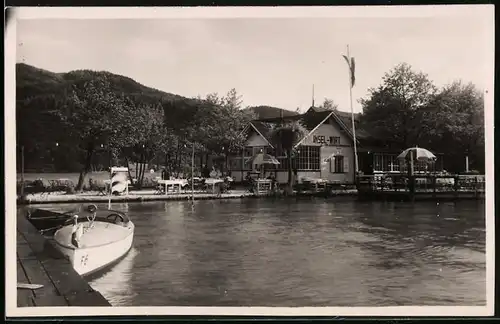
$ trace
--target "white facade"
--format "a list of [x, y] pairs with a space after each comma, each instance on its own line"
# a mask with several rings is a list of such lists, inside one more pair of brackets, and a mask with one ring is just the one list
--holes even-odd
[[[299, 181], [303, 178], [312, 178], [345, 183], [349, 183], [354, 181], [354, 162], [353, 141], [333, 118], [330, 118], [302, 140], [297, 148], [298, 153], [295, 159], [295, 164]], [[232, 157], [230, 165], [231, 175], [237, 183], [243, 180], [248, 172], [258, 172], [256, 166], [251, 166], [247, 163], [241, 163], [261, 151], [269, 152], [270, 153], [274, 151], [267, 139], [252, 127], [252, 131], [247, 141], [245, 150], [237, 157]], [[269, 175], [269, 172], [276, 172], [277, 181], [285, 184], [288, 180], [288, 171], [283, 167], [278, 166], [276, 171], [272, 170], [268, 170], [265, 175]], [[286, 157], [275, 154], [276, 158], [281, 162], [286, 163]]]
[[[341, 131], [339, 126], [334, 121], [330, 120], [320, 126], [301, 143], [301, 146], [320, 146], [320, 152], [321, 166], [319, 172], [315, 172], [315, 177], [330, 181], [349, 182], [354, 181], [354, 162], [353, 141], [346, 133]], [[341, 162], [342, 166], [342, 169], [335, 169], [335, 159], [332, 155], [343, 157]], [[329, 157], [333, 157], [327, 161]]]

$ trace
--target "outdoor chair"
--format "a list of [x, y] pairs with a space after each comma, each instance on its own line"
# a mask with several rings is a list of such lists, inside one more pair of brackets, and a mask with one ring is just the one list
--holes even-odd
[[99, 182], [95, 184], [95, 189], [97, 192], [99, 196], [106, 196], [108, 193], [108, 189], [106, 183], [102, 182]]
[[206, 186], [207, 187], [206, 183], [206, 179], [204, 178], [198, 181], [195, 181], [195, 190], [205, 190]]
[[165, 185], [158, 183], [158, 181], [155, 181], [154, 189], [155, 188], [154, 194], [157, 195], [161, 195], [166, 193], [165, 190]]
[[255, 193], [256, 188], [256, 184], [254, 180], [253, 179], [249, 179], [244, 181], [245, 188], [245, 192], [250, 193]]
[[223, 194], [231, 192], [230, 191], [229, 184], [225, 182], [221, 183], [218, 183], [217, 186], [217, 196], [219, 196], [219, 197]]
[[89, 186], [90, 191], [96, 191], [98, 196], [106, 196], [107, 194], [107, 187], [104, 181], [95, 181], [91, 178], [90, 180], [89, 178]]
[[202, 190], [204, 187], [205, 179], [189, 179], [188, 182], [189, 183], [185, 186], [186, 190], [191, 190], [191, 188], [194, 188], [194, 190]]
[[158, 184], [155, 186], [155, 190], [154, 194], [156, 195], [160, 195], [165, 194], [165, 186], [160, 184]]

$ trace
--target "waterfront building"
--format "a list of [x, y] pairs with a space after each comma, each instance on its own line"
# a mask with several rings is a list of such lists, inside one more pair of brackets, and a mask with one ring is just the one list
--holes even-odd
[[286, 154], [272, 144], [271, 135], [273, 126], [283, 121], [290, 120], [299, 120], [307, 128], [308, 132], [296, 145], [292, 167], [296, 172], [299, 179], [304, 177], [343, 182], [354, 182], [354, 157], [352, 127], [350, 127], [350, 114], [316, 107], [312, 107], [303, 114], [296, 114], [289, 116], [260, 119], [250, 122], [245, 130], [247, 137], [247, 144], [240, 154], [231, 157], [229, 166], [232, 177], [239, 182], [249, 172], [260, 172], [259, 167], [248, 163], [252, 156], [260, 152], [272, 154], [278, 159], [280, 165], [267, 167], [265, 171], [274, 172], [278, 182], [285, 183], [288, 179]]
[[[237, 183], [243, 180], [249, 172], [267, 175], [271, 172], [275, 174], [278, 183], [286, 183], [288, 179], [288, 163], [285, 152], [276, 147], [271, 138], [273, 127], [283, 121], [292, 120], [301, 121], [308, 131], [306, 135], [297, 143], [291, 168], [296, 172], [299, 181], [303, 178], [321, 179], [334, 182], [345, 183], [354, 183], [355, 176], [354, 138], [352, 128], [351, 113], [334, 110], [327, 110], [323, 108], [311, 106], [304, 114], [292, 114], [288, 111], [286, 116], [282, 113], [275, 117], [258, 118], [250, 123], [245, 129], [247, 140], [245, 149], [229, 158], [228, 170]], [[406, 166], [395, 158], [401, 153], [401, 149], [391, 148], [391, 143], [379, 141], [364, 130], [358, 127], [359, 114], [354, 114], [358, 152], [359, 170], [365, 174], [397, 172], [406, 172]], [[275, 156], [281, 164], [274, 166], [267, 166], [263, 169], [256, 165], [251, 165], [249, 162], [253, 156], [261, 151]], [[416, 163], [415, 171], [429, 170], [429, 165], [425, 163]], [[437, 165], [442, 165], [442, 157], [438, 155]], [[436, 166], [430, 166], [433, 170]]]

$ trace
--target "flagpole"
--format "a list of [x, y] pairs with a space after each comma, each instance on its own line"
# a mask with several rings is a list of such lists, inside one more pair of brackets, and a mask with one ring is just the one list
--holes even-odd
[[355, 170], [354, 179], [356, 182], [356, 178], [358, 173], [358, 163], [357, 144], [355, 126], [354, 114], [352, 100], [352, 94], [353, 82], [352, 75], [354, 72], [352, 71], [353, 67], [351, 65], [351, 59], [349, 49], [349, 45], [347, 45], [347, 54], [349, 69], [349, 91], [350, 107], [351, 111], [352, 127], [354, 144], [355, 166]]

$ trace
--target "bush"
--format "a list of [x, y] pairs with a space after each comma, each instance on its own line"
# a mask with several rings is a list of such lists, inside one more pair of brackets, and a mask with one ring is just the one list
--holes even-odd
[[75, 192], [75, 186], [71, 184], [69, 185], [67, 185], [66, 188], [65, 193], [68, 194], [74, 194]]

